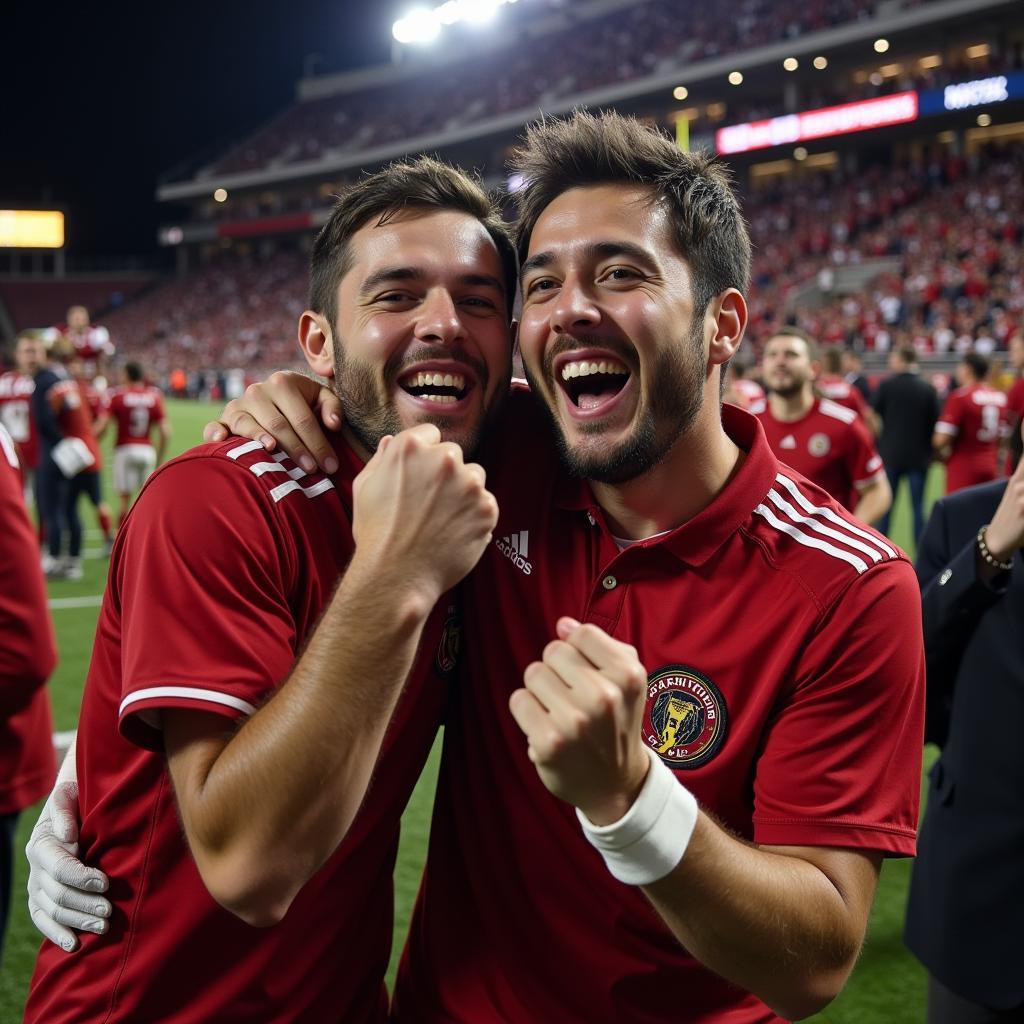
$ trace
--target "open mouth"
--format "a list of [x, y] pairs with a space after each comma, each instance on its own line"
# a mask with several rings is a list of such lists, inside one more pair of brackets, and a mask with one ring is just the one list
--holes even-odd
[[630, 379], [630, 370], [622, 363], [614, 359], [576, 359], [563, 362], [557, 372], [563, 390], [572, 404], [582, 411], [595, 409], [611, 401], [621, 393]]
[[465, 375], [460, 373], [444, 373], [433, 371], [416, 371], [399, 380], [399, 386], [413, 397], [443, 405], [453, 405], [466, 396], [468, 389]]

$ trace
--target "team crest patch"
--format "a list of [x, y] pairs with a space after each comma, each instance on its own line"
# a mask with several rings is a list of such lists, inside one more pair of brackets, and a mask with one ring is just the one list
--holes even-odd
[[812, 456], [823, 457], [828, 453], [831, 447], [831, 442], [829, 436], [823, 433], [816, 433], [809, 438], [808, 445], [808, 450]]
[[435, 662], [437, 671], [443, 675], [449, 675], [454, 671], [457, 665], [461, 646], [461, 622], [457, 605], [450, 605], [448, 609], [437, 651]]
[[726, 704], [719, 689], [707, 677], [693, 669], [682, 665], [670, 665], [659, 669], [649, 676], [647, 687], [647, 700], [643, 724], [643, 741], [654, 750], [668, 766], [678, 769], [692, 769], [703, 765], [717, 754], [725, 738], [728, 721]]

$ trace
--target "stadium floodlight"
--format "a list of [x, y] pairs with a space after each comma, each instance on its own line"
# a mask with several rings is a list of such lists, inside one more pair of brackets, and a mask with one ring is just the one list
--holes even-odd
[[226, 189], [222, 188], [218, 188], [214, 191], [213, 196], [214, 200], [218, 203], [224, 203], [228, 197], [228, 193]]
[[397, 42], [404, 44], [427, 44], [437, 39], [442, 28], [461, 22], [481, 25], [491, 22], [502, 5], [516, 3], [518, 0], [448, 0], [436, 8], [416, 7], [392, 24], [392, 35]]
[[808, 152], [806, 148], [802, 146], [799, 146], [794, 149], [793, 154], [794, 159], [799, 162], [806, 160], [808, 156]]
[[731, 85], [738, 86], [743, 83], [744, 77], [740, 71], [732, 71], [728, 76], [728, 80]]
[[783, 62], [784, 69], [788, 72], [793, 72], [797, 70], [799, 66], [799, 62], [797, 58], [793, 57], [787, 57]]
[[424, 44], [432, 42], [438, 36], [441, 27], [436, 12], [423, 7], [410, 10], [405, 16], [394, 23], [392, 30], [393, 36], [398, 42], [408, 44]]
[[890, 45], [888, 40], [884, 38], [875, 39], [873, 46], [875, 51], [880, 54], [887, 52], [889, 49]]
[[826, 57], [820, 54], [813, 59], [813, 65], [816, 70], [825, 70], [828, 66], [828, 61]]
[[985, 113], [982, 113], [977, 116], [976, 122], [979, 127], [987, 127], [991, 125], [992, 121], [991, 116]]
[[689, 94], [687, 87], [681, 85], [674, 88], [673, 92], [673, 96], [676, 100], [681, 101], [686, 100]]

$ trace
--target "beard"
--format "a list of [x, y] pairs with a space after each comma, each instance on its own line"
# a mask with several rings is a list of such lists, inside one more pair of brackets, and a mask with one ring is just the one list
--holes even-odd
[[[555, 382], [553, 360], [561, 352], [590, 345], [607, 348], [607, 339], [577, 335], [568, 344], [550, 346], [544, 357], [544, 382], [540, 381], [526, 368], [526, 373], [532, 392], [540, 401], [552, 426], [560, 459], [567, 470], [575, 476], [611, 485], [621, 484], [643, 475], [663, 460], [677, 442], [692, 426], [702, 408], [706, 369], [703, 345], [703, 317], [694, 316], [691, 328], [681, 344], [667, 346], [659, 351], [651, 367], [649, 393], [638, 410], [635, 424], [628, 436], [613, 447], [599, 445], [573, 448], [568, 442], [558, 417], [556, 401], [543, 400], [545, 382]], [[577, 426], [581, 434], [599, 436], [604, 429], [599, 422]], [[629, 358], [622, 361], [628, 366], [636, 366], [635, 355], [630, 351]]]
[[790, 398], [801, 392], [807, 380], [801, 379], [799, 380], [793, 379], [781, 386], [768, 386], [767, 390], [784, 398]]
[[417, 351], [414, 359], [408, 358], [388, 363], [382, 372], [372, 365], [346, 353], [344, 345], [334, 333], [332, 337], [334, 376], [332, 389], [342, 404], [345, 424], [363, 448], [372, 455], [385, 435], [395, 435], [410, 426], [421, 423], [432, 423], [441, 431], [443, 440], [458, 443], [467, 459], [477, 451], [486, 426], [496, 417], [503, 393], [497, 394], [489, 406], [485, 405], [480, 420], [468, 428], [440, 411], [436, 414], [420, 414], [414, 423], [404, 423], [390, 396], [406, 368], [429, 359], [448, 359], [455, 357], [473, 369], [480, 389], [486, 396], [489, 373], [486, 363], [449, 347], [425, 347]]

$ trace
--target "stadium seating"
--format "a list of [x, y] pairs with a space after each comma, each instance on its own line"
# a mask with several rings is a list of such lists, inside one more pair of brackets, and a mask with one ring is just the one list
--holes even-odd
[[[1020, 250], [1024, 210], [1024, 147], [1015, 146], [984, 153], [973, 161], [938, 154], [922, 164], [868, 168], [846, 179], [839, 171], [795, 176], [744, 199], [755, 248], [749, 336], [756, 346], [776, 324], [794, 313], [801, 324], [824, 341], [884, 347], [910, 340], [923, 351], [946, 351], [978, 342], [1003, 347], [1012, 327], [1024, 323], [1024, 262]], [[255, 374], [297, 363], [296, 320], [305, 306], [306, 264], [300, 254], [280, 254], [264, 264], [224, 259], [155, 290], [106, 319], [121, 352], [139, 354], [161, 376], [176, 366], [191, 370], [240, 367]], [[822, 273], [888, 258], [890, 270], [847, 295], [823, 295], [824, 304], [792, 303], [803, 287], [821, 280]]]
[[[321, 159], [328, 154], [350, 154], [438, 132], [460, 128], [519, 111], [528, 118], [534, 111], [597, 88], [613, 86], [661, 70], [755, 48], [874, 15], [877, 0], [723, 0], [711, 11], [699, 5], [681, 5], [673, 0], [650, 0], [605, 15], [530, 40], [526, 47], [510, 33], [510, 47], [444, 68], [425, 69], [422, 75], [396, 83], [311, 100], [292, 107], [225, 155], [210, 171], [224, 175]], [[902, 8], [918, 6], [923, 0], [903, 0]], [[886, 91], [892, 83], [880, 87], [865, 85], [865, 91]]]

